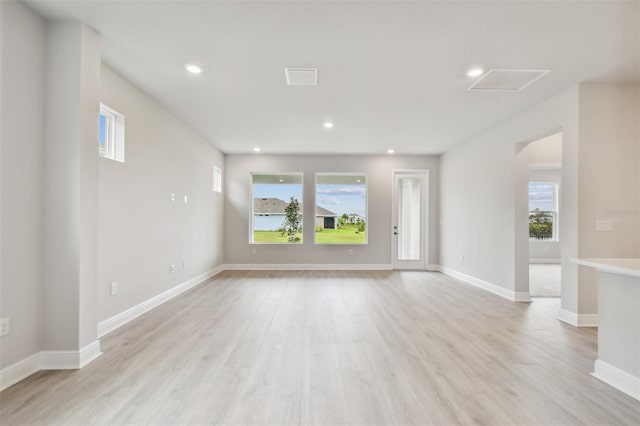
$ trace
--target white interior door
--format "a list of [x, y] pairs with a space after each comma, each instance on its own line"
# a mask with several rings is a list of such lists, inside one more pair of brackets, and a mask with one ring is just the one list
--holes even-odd
[[428, 232], [427, 220], [428, 202], [428, 171], [394, 171], [394, 192], [392, 237], [393, 269], [425, 269], [427, 262], [426, 244]]

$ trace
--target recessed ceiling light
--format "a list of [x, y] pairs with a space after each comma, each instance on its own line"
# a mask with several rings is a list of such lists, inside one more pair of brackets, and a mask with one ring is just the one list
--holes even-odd
[[262, 150], [258, 147], [256, 147], [252, 150], [255, 152], [259, 152]]
[[282, 183], [285, 181], [283, 179], [279, 179], [279, 182]]
[[201, 74], [204, 70], [204, 68], [199, 65], [191, 63], [189, 63], [185, 65], [185, 69], [189, 72], [193, 74]]
[[389, 154], [393, 154], [395, 151], [392, 149], [388, 149], [387, 152]]
[[323, 125], [326, 129], [330, 129], [334, 127], [334, 123], [332, 122], [326, 121], [328, 122], [323, 123]]
[[362, 181], [359, 179], [357, 179], [356, 182], [359, 183]]
[[484, 72], [482, 68], [470, 68], [466, 73], [467, 76], [470, 77], [477, 77], [483, 74], [483, 72]]

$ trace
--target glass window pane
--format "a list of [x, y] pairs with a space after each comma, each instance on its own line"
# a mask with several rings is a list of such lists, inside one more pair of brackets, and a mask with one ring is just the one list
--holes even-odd
[[420, 248], [421, 242], [421, 183], [419, 178], [402, 178], [399, 180], [398, 197], [398, 244], [398, 260], [421, 260]]
[[555, 184], [552, 182], [529, 182], [529, 235], [530, 239], [539, 240], [552, 240], [554, 237], [554, 223], [556, 218], [555, 207]]
[[214, 166], [213, 186], [213, 190], [216, 192], [222, 192], [222, 175], [220, 167]]
[[536, 208], [542, 211], [554, 211], [554, 183], [550, 182], [529, 182], [529, 211], [535, 210]]
[[252, 174], [253, 186], [252, 243], [302, 243], [302, 213], [303, 209], [302, 200], [302, 173], [298, 174]]
[[104, 145], [106, 141], [106, 125], [107, 119], [104, 114], [100, 114], [99, 119], [99, 141], [101, 145]]
[[315, 240], [316, 244], [367, 244], [367, 184], [365, 175], [353, 174], [340, 174], [320, 173], [316, 175]]

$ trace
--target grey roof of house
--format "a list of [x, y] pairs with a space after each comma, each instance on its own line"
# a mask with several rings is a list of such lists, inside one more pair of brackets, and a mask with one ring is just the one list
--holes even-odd
[[[278, 198], [254, 198], [254, 214], [262, 215], [273, 214], [279, 214], [284, 215], [288, 203]], [[319, 206], [316, 206], [316, 216], [338, 216], [337, 214]], [[300, 206], [302, 210], [302, 202]]]
[[285, 214], [285, 209], [289, 203], [284, 202], [284, 201], [277, 198], [254, 198], [254, 214]]
[[322, 207], [318, 206], [316, 206], [316, 216], [329, 217], [336, 217], [339, 215], [326, 209]]

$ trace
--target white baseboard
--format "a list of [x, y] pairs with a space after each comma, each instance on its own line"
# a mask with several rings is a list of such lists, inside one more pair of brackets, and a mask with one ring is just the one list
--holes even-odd
[[443, 273], [472, 285], [478, 287], [495, 294], [512, 301], [521, 302], [531, 302], [531, 297], [529, 292], [516, 292], [497, 285], [480, 279], [457, 271], [447, 267], [439, 266], [438, 270]]
[[577, 327], [598, 327], [598, 314], [578, 314], [561, 308], [558, 314], [557, 319], [564, 322]]
[[561, 264], [561, 259], [557, 258], [530, 258], [529, 260], [529, 264]]
[[54, 370], [77, 369], [79, 362], [79, 351], [41, 351], [41, 370]]
[[[5, 389], [35, 373], [42, 370], [80, 369], [102, 355], [100, 347], [100, 341], [96, 340], [77, 351], [42, 351], [32, 355], [0, 371], [0, 391]], [[97, 330], [99, 338], [174, 297], [205, 281], [224, 270], [224, 265], [220, 265], [183, 283], [128, 310], [98, 324]]]
[[102, 354], [99, 340], [96, 340], [77, 351], [42, 351], [34, 354], [0, 371], [0, 391], [5, 389], [41, 370], [55, 370], [80, 369], [94, 360]]
[[80, 369], [95, 359], [103, 353], [100, 350], [100, 341], [96, 340], [77, 351], [41, 351], [40, 370], [53, 370]]
[[599, 359], [595, 361], [593, 376], [632, 397], [640, 401], [640, 378], [633, 375]]
[[95, 341], [87, 345], [79, 351], [78, 368], [81, 368], [93, 361], [101, 355], [102, 355], [100, 344], [100, 340], [95, 340]]
[[100, 338], [138, 317], [148, 312], [158, 306], [196, 286], [204, 282], [213, 276], [221, 272], [226, 268], [223, 264], [215, 268], [194, 277], [189, 280], [174, 287], [160, 294], [138, 304], [129, 309], [114, 316], [98, 323], [97, 330], [97, 336]]
[[392, 270], [392, 264], [227, 264], [223, 266], [227, 270], [299, 270]]
[[532, 301], [531, 296], [529, 292], [514, 292], [513, 295], [513, 299], [511, 300], [518, 302], [530, 302]]
[[41, 361], [40, 351], [26, 358], [11, 365], [0, 371], [0, 391], [1, 391], [15, 384], [40, 370], [40, 359]]

